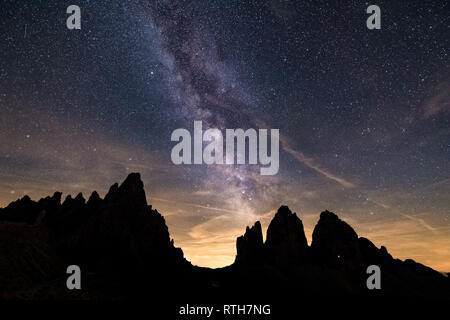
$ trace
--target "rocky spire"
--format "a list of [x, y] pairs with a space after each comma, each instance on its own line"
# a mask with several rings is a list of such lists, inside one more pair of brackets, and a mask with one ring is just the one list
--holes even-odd
[[296, 264], [300, 263], [306, 259], [308, 248], [303, 226], [302, 221], [297, 217], [296, 213], [292, 213], [290, 209], [286, 206], [281, 206], [278, 210], [268, 227], [265, 245], [268, 262], [275, 265], [284, 266], [291, 264]]
[[115, 184], [111, 187], [108, 193], [105, 197], [105, 201], [111, 203], [119, 203], [136, 208], [137, 207], [147, 206], [146, 195], [144, 189], [144, 185], [142, 181], [139, 173], [130, 173], [125, 180], [121, 185]]
[[97, 207], [102, 201], [102, 200], [99, 195], [96, 191], [93, 191], [87, 202], [88, 207]]
[[264, 257], [264, 248], [262, 232], [261, 225], [258, 220], [250, 229], [247, 225], [246, 231], [244, 235], [237, 238], [237, 242], [236, 244], [237, 250], [236, 263], [253, 264], [262, 264]]
[[360, 268], [361, 264], [361, 257], [358, 239], [358, 236], [351, 226], [344, 221], [343, 221], [335, 214], [327, 210], [321, 213], [320, 218], [313, 232], [311, 248], [314, 259], [318, 262], [336, 268], [341, 269], [343, 268], [352, 270]]

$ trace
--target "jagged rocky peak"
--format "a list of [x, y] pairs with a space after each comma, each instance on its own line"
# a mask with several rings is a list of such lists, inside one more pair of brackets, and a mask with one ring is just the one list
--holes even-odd
[[[109, 263], [119, 270], [136, 273], [157, 269], [172, 268], [178, 263], [184, 267], [185, 263], [181, 249], [176, 249], [170, 239], [169, 231], [164, 219], [158, 212], [147, 205], [143, 183], [138, 173], [131, 173], [119, 187], [117, 183], [111, 186], [103, 201], [95, 190], [86, 204], [81, 202], [81, 196], [71, 200], [67, 200], [67, 205], [63, 205], [52, 225], [51, 231], [58, 249], [66, 254], [76, 254], [83, 252], [82, 262], [94, 268], [100, 264]], [[79, 197], [80, 201], [74, 201]]]
[[290, 209], [286, 206], [281, 206], [278, 210], [268, 227], [266, 245], [274, 245], [288, 240], [292, 240], [296, 243], [301, 246], [307, 246], [307, 242], [303, 227], [302, 221], [298, 218], [296, 212], [292, 213]]
[[320, 218], [313, 232], [313, 237], [312, 246], [316, 245], [320, 245], [321, 242], [335, 239], [336, 240], [342, 240], [357, 241], [358, 236], [351, 226], [346, 223], [346, 222], [341, 220], [337, 215], [327, 210], [320, 213]]
[[63, 192], [54, 192], [53, 196], [49, 198], [50, 197], [48, 197], [44, 199], [48, 199], [50, 200], [55, 204], [59, 204], [61, 203], [62, 193]]
[[263, 240], [261, 224], [258, 220], [250, 229], [247, 225], [246, 230], [246, 231], [244, 235], [244, 238], [250, 239], [256, 243], [261, 244], [263, 244]]
[[308, 246], [302, 222], [296, 213], [292, 213], [290, 209], [286, 206], [281, 206], [270, 223], [267, 232], [267, 237], [265, 245], [266, 249], [268, 262], [280, 266], [291, 264], [297, 264], [303, 262], [306, 258], [308, 250]]
[[22, 198], [18, 199], [15, 201], [10, 203], [5, 209], [11, 209], [20, 208], [24, 206], [28, 206], [29, 205], [34, 204], [34, 201], [30, 199], [30, 198], [28, 195], [24, 195]]
[[32, 202], [31, 198], [27, 195], [24, 195], [22, 198], [17, 200], [16, 202], [18, 202], [27, 203]]
[[69, 195], [71, 194], [67, 195], [63, 203], [63, 205], [67, 205], [69, 203], [73, 201], [71, 200], [73, 200], [71, 195]]
[[141, 179], [140, 173], [130, 173], [121, 185], [120, 184], [119, 190], [123, 191], [126, 190], [130, 192], [139, 192], [144, 189], [144, 185]]
[[57, 210], [60, 207], [61, 203], [62, 193], [60, 192], [55, 192], [52, 197], [48, 196], [39, 200], [38, 203], [40, 207], [40, 209], [48, 213], [49, 212], [53, 212]]
[[102, 199], [100, 198], [99, 194], [95, 191], [94, 190], [88, 200], [87, 204], [90, 205], [96, 204], [100, 202], [101, 202]]
[[262, 230], [261, 225], [258, 220], [250, 229], [247, 225], [246, 231], [244, 235], [237, 238], [236, 245], [237, 249], [236, 263], [257, 264], [262, 263], [264, 258], [264, 248]]
[[335, 214], [327, 210], [321, 213], [319, 220], [313, 231], [311, 248], [314, 258], [321, 262], [334, 267], [349, 269], [355, 269], [359, 268], [362, 260], [359, 245], [358, 236], [351, 226], [344, 221], [343, 221]]
[[109, 191], [105, 197], [105, 201], [114, 203], [119, 202], [135, 207], [140, 206], [147, 206], [146, 193], [145, 195], [144, 185], [142, 181], [139, 173], [130, 173], [125, 180], [120, 186], [117, 183], [111, 186]]
[[75, 198], [74, 200], [76, 201], [84, 204], [85, 202], [85, 200], [82, 193], [80, 192]]
[[5, 208], [1, 210], [0, 215], [0, 220], [14, 222], [21, 222], [30, 224], [34, 224], [38, 215], [42, 209], [40, 204], [30, 199], [29, 195], [26, 195], [21, 198], [11, 203]]
[[81, 192], [74, 198], [73, 199], [71, 195], [67, 195], [62, 205], [62, 210], [64, 211], [71, 210], [75, 207], [81, 207], [85, 205], [86, 201], [84, 198], [82, 193]]
[[387, 249], [383, 246], [378, 248], [369, 240], [361, 236], [358, 241], [361, 254], [364, 261], [366, 265], [376, 264], [377, 265], [384, 265], [393, 261], [393, 257], [388, 253]]
[[105, 197], [105, 201], [112, 201], [116, 196], [118, 192], [118, 187], [119, 189], [118, 183], [114, 183], [109, 189], [109, 190]]

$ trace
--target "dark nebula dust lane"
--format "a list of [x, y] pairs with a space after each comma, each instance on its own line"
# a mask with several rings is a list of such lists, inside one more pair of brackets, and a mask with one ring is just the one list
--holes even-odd
[[[450, 174], [450, 125], [449, 4], [445, 1], [409, 2], [381, 1], [382, 30], [367, 30], [366, 2], [362, 1], [327, 2], [266, 0], [260, 1], [88, 1], [78, 2], [82, 12], [82, 29], [71, 31], [66, 28], [66, 8], [71, 3], [46, 1], [23, 2], [7, 1], [0, 12], [0, 205], [4, 206], [26, 194], [35, 200], [59, 190], [66, 194], [96, 190], [103, 196], [112, 182], [121, 181], [131, 172], [140, 172], [151, 204], [166, 216], [171, 234], [193, 264], [216, 267], [231, 264], [235, 255], [235, 239], [246, 226], [260, 219], [264, 230], [282, 203], [301, 215], [309, 243], [319, 213], [328, 208], [350, 223], [359, 234], [387, 247], [393, 256], [413, 258], [438, 270], [450, 270], [450, 249], [445, 245], [450, 239]], [[171, 161], [171, 133], [178, 128], [192, 130], [194, 121], [202, 121], [205, 128], [275, 128], [280, 130], [280, 169], [276, 176], [261, 176], [256, 165], [209, 165], [176, 166]]]

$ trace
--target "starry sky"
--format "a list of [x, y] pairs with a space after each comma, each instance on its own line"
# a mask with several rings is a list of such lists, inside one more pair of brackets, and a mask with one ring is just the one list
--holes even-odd
[[[450, 271], [450, 65], [450, 4], [446, 1], [376, 1], [381, 10], [381, 30], [368, 30], [366, 25], [368, 1], [220, 0], [140, 0], [6, 1], [0, 5], [0, 207], [27, 194], [35, 200], [59, 190], [70, 195], [82, 191], [86, 198], [95, 189], [103, 196], [111, 184], [123, 181], [129, 172], [140, 172], [145, 184], [148, 201], [165, 216], [171, 235], [190, 261], [197, 265], [215, 267], [228, 265], [235, 260], [235, 238], [258, 219], [265, 229], [278, 207], [286, 203], [303, 221], [309, 242], [320, 212], [326, 209], [333, 211], [353, 226], [360, 236], [368, 237], [378, 246], [385, 245], [394, 257], [411, 258], [442, 271]], [[204, 128], [276, 128], [280, 130], [280, 169], [276, 176], [261, 176], [258, 165], [174, 165], [169, 157], [172, 149], [171, 133], [179, 127], [192, 131], [194, 120], [202, 120]], [[66, 8], [73, 3], [81, 7], [81, 30], [68, 30]]]

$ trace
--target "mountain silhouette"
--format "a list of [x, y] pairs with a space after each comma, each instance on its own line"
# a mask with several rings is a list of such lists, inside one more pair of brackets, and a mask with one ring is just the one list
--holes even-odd
[[[393, 258], [384, 247], [378, 248], [369, 240], [358, 236], [351, 226], [330, 211], [323, 211], [313, 232], [312, 243], [308, 245], [301, 219], [286, 206], [281, 206], [268, 226], [265, 243], [259, 220], [236, 240], [237, 255], [234, 264], [223, 268], [213, 269], [194, 266], [184, 258], [182, 250], [174, 246], [163, 216], [147, 202], [143, 184], [139, 173], [131, 173], [121, 185], [113, 184], [103, 200], [95, 190], [87, 201], [81, 193], [74, 198], [68, 196], [62, 201], [60, 192], [36, 202], [25, 196], [0, 210], [0, 299], [125, 299], [149, 295], [149, 287], [160, 296], [213, 296], [217, 298], [230, 294], [277, 296], [282, 292], [295, 292], [297, 296], [318, 295], [389, 297], [393, 296], [450, 299], [450, 280], [442, 274], [410, 259], [403, 261]], [[83, 272], [83, 290], [68, 291], [65, 283], [67, 265], [78, 264]], [[366, 285], [367, 269], [371, 265], [377, 265], [381, 271], [381, 290], [369, 290]]]

